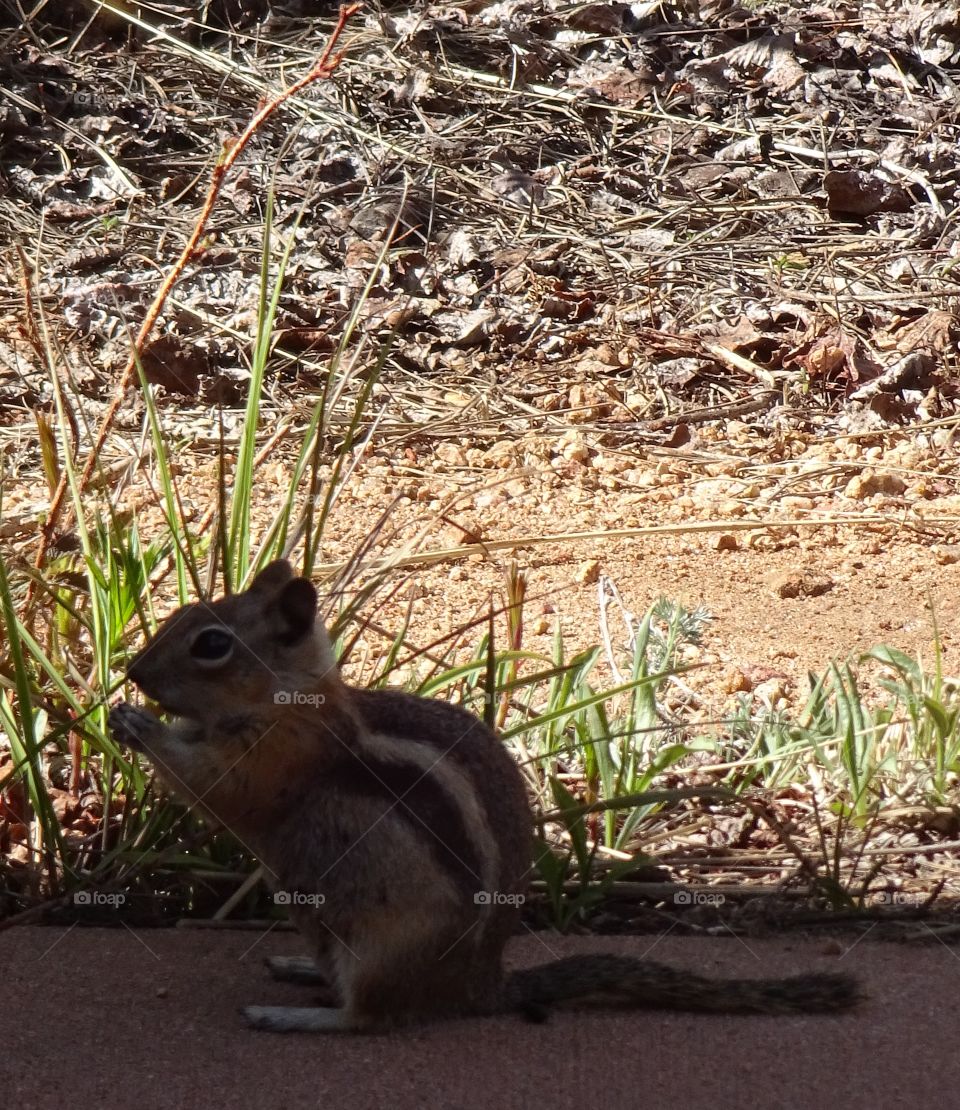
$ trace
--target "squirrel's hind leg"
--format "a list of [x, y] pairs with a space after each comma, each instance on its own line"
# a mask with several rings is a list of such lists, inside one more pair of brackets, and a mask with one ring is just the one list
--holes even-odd
[[275, 1032], [351, 1032], [358, 1028], [348, 1017], [345, 1009], [328, 1007], [250, 1006], [243, 1008], [243, 1013], [251, 1027], [257, 1030]]

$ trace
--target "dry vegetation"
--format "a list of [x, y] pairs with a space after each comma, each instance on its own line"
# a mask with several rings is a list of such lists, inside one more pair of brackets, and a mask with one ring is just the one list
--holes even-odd
[[[801, 425], [868, 430], [888, 421], [953, 415], [956, 161], [955, 40], [948, 12], [934, 5], [849, 7], [537, 3], [365, 9], [335, 83], [317, 85], [262, 128], [239, 173], [227, 183], [204, 249], [169, 307], [145, 366], [173, 403], [236, 404], [243, 391], [242, 350], [257, 308], [257, 274], [267, 194], [275, 195], [278, 230], [297, 237], [278, 322], [277, 358], [277, 406], [285, 410], [319, 373], [355, 294], [375, 272], [363, 326], [397, 338], [382, 383], [396, 402], [380, 424], [380, 439], [400, 433], [488, 436], [575, 422], [635, 441], [673, 442], [686, 409], [698, 424], [716, 405], [769, 422], [793, 414]], [[47, 4], [31, 22], [3, 30], [2, 227], [35, 267], [37, 307], [45, 309], [90, 411], [111, 394], [111, 371], [126, 360], [127, 333], [195, 223], [214, 159], [267, 92], [306, 72], [325, 41], [330, 18], [291, 19], [249, 3], [246, 22], [219, 35], [190, 21], [188, 5], [141, 5], [141, 25], [100, 16], [56, 30]], [[23, 307], [17, 255], [8, 253], [2, 396], [5, 410], [42, 403], [51, 386], [17, 326]], [[383, 236], [396, 248], [378, 263]]]
[[[267, 416], [281, 425], [303, 419], [362, 290], [360, 338], [393, 342], [378, 382], [374, 452], [388, 464], [387, 483], [439, 507], [489, 471], [526, 466], [541, 480], [638, 494], [645, 520], [663, 494], [676, 524], [701, 511], [762, 517], [771, 504], [797, 516], [858, 512], [866, 501], [899, 515], [905, 505], [935, 521], [955, 515], [952, 434], [956, 397], [955, 275], [956, 109], [951, 74], [957, 46], [948, 17], [935, 6], [838, 8], [588, 4], [494, 4], [419, 10], [366, 8], [335, 82], [314, 87], [266, 123], [224, 189], [202, 249], [167, 305], [142, 360], [187, 454], [210, 457], [217, 432], [210, 406], [222, 406], [229, 440], [244, 399], [249, 338], [259, 311], [259, 262], [267, 197], [274, 197], [277, 234], [294, 240], [277, 316]], [[193, 230], [221, 144], [235, 137], [265, 92], [288, 85], [312, 65], [331, 25], [330, 17], [296, 18], [256, 3], [142, 6], [139, 24], [76, 4], [74, 21], [59, 29], [49, 6], [5, 31], [1, 225], [28, 261], [8, 250], [0, 380], [8, 469], [24, 482], [6, 502], [7, 535], [32, 532], [44, 491], [28, 485], [38, 470], [33, 411], [51, 408], [52, 382], [23, 314], [42, 315], [81, 407], [73, 423], [97, 425], [129, 356], [130, 341], [160, 280]], [[128, 435], [143, 423], [137, 390], [130, 391], [104, 462], [126, 466]], [[360, 385], [342, 396], [341, 424]], [[896, 429], [923, 423], [920, 438]], [[798, 458], [794, 474], [775, 464]]]

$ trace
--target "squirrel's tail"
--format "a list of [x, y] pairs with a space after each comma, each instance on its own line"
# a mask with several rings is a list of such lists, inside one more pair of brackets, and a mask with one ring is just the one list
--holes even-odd
[[545, 1010], [555, 1004], [612, 1008], [650, 1008], [733, 1013], [781, 1014], [843, 1011], [861, 1000], [858, 985], [854, 978], [840, 973], [813, 973], [778, 979], [712, 979], [652, 961], [609, 954], [572, 956], [529, 969], [512, 972], [506, 981], [505, 1009], [524, 1011], [533, 1018], [542, 1018]]

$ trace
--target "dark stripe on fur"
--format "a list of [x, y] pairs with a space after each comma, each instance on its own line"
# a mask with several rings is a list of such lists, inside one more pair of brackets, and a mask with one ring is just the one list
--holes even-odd
[[465, 776], [497, 841], [500, 859], [498, 885], [501, 892], [522, 893], [526, 890], [530, 866], [533, 827], [522, 777], [514, 761], [499, 738], [477, 717], [460, 707], [432, 699], [417, 697], [394, 690], [352, 690], [360, 718], [371, 730], [402, 739], [406, 738], [427, 744]]
[[458, 806], [431, 774], [411, 763], [398, 763], [355, 752], [328, 772], [327, 780], [331, 786], [347, 795], [371, 798], [381, 801], [412, 828], [443, 869], [468, 896], [483, 889], [481, 865]]

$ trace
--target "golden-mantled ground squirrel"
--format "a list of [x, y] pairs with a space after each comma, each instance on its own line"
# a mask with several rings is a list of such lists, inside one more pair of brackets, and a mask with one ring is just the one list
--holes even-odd
[[765, 1013], [843, 1010], [858, 1000], [854, 980], [835, 973], [769, 980], [713, 980], [643, 959], [608, 955], [576, 956], [504, 976], [502, 951], [517, 925], [531, 870], [532, 822], [520, 772], [498, 738], [473, 715], [449, 704], [391, 691], [351, 689], [340, 678], [324, 628], [317, 621], [317, 596], [313, 585], [280, 560], [265, 567], [246, 592], [213, 602], [188, 605], [173, 614], [130, 664], [129, 678], [178, 721], [168, 726], [144, 710], [121, 703], [109, 715], [115, 739], [149, 756], [167, 785], [254, 851], [315, 957], [268, 961], [276, 977], [320, 986], [329, 1007], [250, 1007], [244, 1012], [255, 1027], [273, 1030], [324, 1031], [377, 1029], [416, 1020], [517, 1010], [536, 1017], [552, 1003]]

